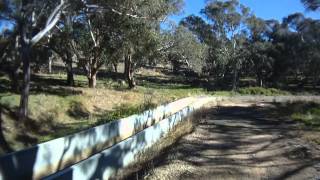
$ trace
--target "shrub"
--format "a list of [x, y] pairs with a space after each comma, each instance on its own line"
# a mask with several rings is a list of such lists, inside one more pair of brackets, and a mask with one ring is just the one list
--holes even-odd
[[101, 124], [106, 123], [110, 121], [119, 119], [127, 117], [135, 114], [139, 114], [147, 110], [148, 110], [152, 109], [156, 107], [156, 104], [149, 103], [145, 103], [142, 105], [129, 105], [125, 104], [118, 106], [114, 108], [114, 111], [106, 113], [104, 117], [103, 115], [102, 121], [98, 123]]
[[311, 103], [310, 104], [306, 104], [296, 112], [294, 112], [291, 116], [292, 119], [298, 121], [299, 121], [303, 123], [308, 126], [315, 127], [320, 127], [320, 106], [319, 104]]
[[270, 88], [254, 87], [249, 87], [247, 88], [240, 88], [238, 91], [239, 94], [244, 95], [263, 95], [268, 96], [285, 95], [289, 95], [290, 93], [286, 91], [279, 90], [274, 88]]

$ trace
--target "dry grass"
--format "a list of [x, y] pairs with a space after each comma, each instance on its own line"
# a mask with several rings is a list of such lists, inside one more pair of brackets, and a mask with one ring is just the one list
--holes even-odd
[[137, 105], [144, 101], [144, 97], [143, 94], [133, 91], [120, 91], [108, 89], [87, 89], [83, 91], [83, 96], [86, 99], [82, 101], [84, 106], [85, 106], [90, 113], [97, 113], [97, 109], [101, 111], [112, 111], [114, 107], [119, 106], [125, 104], [133, 105]]
[[[181, 84], [151, 84], [147, 81], [142, 84], [133, 90], [128, 90], [125, 85], [120, 85], [117, 81], [106, 78], [102, 78], [98, 79], [98, 85], [96, 89], [90, 89], [86, 87], [87, 80], [84, 76], [76, 75], [75, 78], [77, 87], [73, 88], [65, 86], [64, 82], [66, 78], [66, 74], [41, 74], [33, 78], [32, 89], [29, 102], [29, 117], [28, 121], [22, 122], [17, 122], [17, 117], [16, 113], [19, 105], [20, 96], [9, 91], [0, 91], [0, 126], [6, 143], [9, 144], [11, 150], [7, 151], [0, 147], [0, 151], [9, 152], [23, 149], [33, 145], [80, 131], [109, 121], [141, 112], [145, 108], [167, 103], [184, 97], [205, 94], [206, 92], [200, 88], [189, 87]], [[139, 75], [144, 76], [150, 75], [163, 78], [164, 74], [150, 70], [142, 70]], [[1, 82], [5, 82], [9, 85], [8, 78], [4, 76], [0, 77]]]

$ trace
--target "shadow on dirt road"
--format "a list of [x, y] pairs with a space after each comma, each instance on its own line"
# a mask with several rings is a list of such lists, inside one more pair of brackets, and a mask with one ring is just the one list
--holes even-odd
[[278, 116], [275, 112], [275, 108], [272, 104], [262, 106], [258, 104], [254, 104], [249, 106], [232, 105], [209, 109], [192, 134], [190, 134], [182, 138], [168, 151], [153, 161], [154, 167], [144, 178], [149, 179], [280, 179], [320, 179], [320, 155], [318, 147], [300, 138], [301, 133], [305, 131], [298, 125], [284, 117]]

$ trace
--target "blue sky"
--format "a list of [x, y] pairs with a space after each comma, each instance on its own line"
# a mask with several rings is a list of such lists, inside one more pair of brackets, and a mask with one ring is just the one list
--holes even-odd
[[[320, 19], [320, 12], [312, 12], [306, 11], [302, 4], [299, 0], [239, 0], [240, 2], [241, 3], [250, 8], [256, 15], [257, 16], [264, 19], [273, 19], [282, 20], [282, 18], [288, 15], [296, 12], [300, 12], [304, 14], [308, 17], [311, 17], [315, 19]], [[200, 10], [205, 6], [205, 0], [185, 0], [185, 3], [184, 12], [179, 15], [177, 15], [170, 17], [170, 20], [172, 20], [176, 22], [179, 22], [182, 18], [191, 14], [199, 15]]]
[[[301, 4], [300, 0], [238, 0], [243, 4], [250, 8], [258, 17], [265, 19], [273, 19], [282, 20], [282, 18], [288, 15], [296, 12], [300, 12], [304, 14], [308, 17], [311, 17], [315, 19], [320, 19], [320, 11], [314, 12], [306, 11], [302, 4]], [[183, 12], [178, 15], [171, 16], [169, 19], [178, 23], [182, 18], [192, 14], [199, 15], [200, 10], [205, 6], [205, 0], [185, 0], [185, 6]], [[12, 23], [0, 21], [0, 33], [4, 27], [12, 27]], [[167, 25], [162, 25], [165, 27]]]

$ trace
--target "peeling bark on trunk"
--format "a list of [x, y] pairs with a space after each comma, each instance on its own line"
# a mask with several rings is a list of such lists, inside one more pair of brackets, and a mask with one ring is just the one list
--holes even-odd
[[89, 78], [88, 76], [89, 85], [89, 88], [96, 88], [97, 81], [96, 78], [97, 73], [92, 74]]
[[114, 72], [117, 73], [118, 73], [118, 63], [113, 63]]
[[96, 88], [97, 80], [97, 75], [98, 71], [101, 66], [99, 66], [97, 61], [96, 60], [96, 59], [91, 62], [93, 63], [90, 63], [84, 66], [83, 67], [86, 72], [88, 80], [88, 87], [91, 88]]
[[127, 80], [128, 86], [129, 84], [129, 89], [133, 89], [136, 85], [134, 77], [134, 68], [133, 66], [132, 57], [130, 53], [125, 57], [125, 77]]

